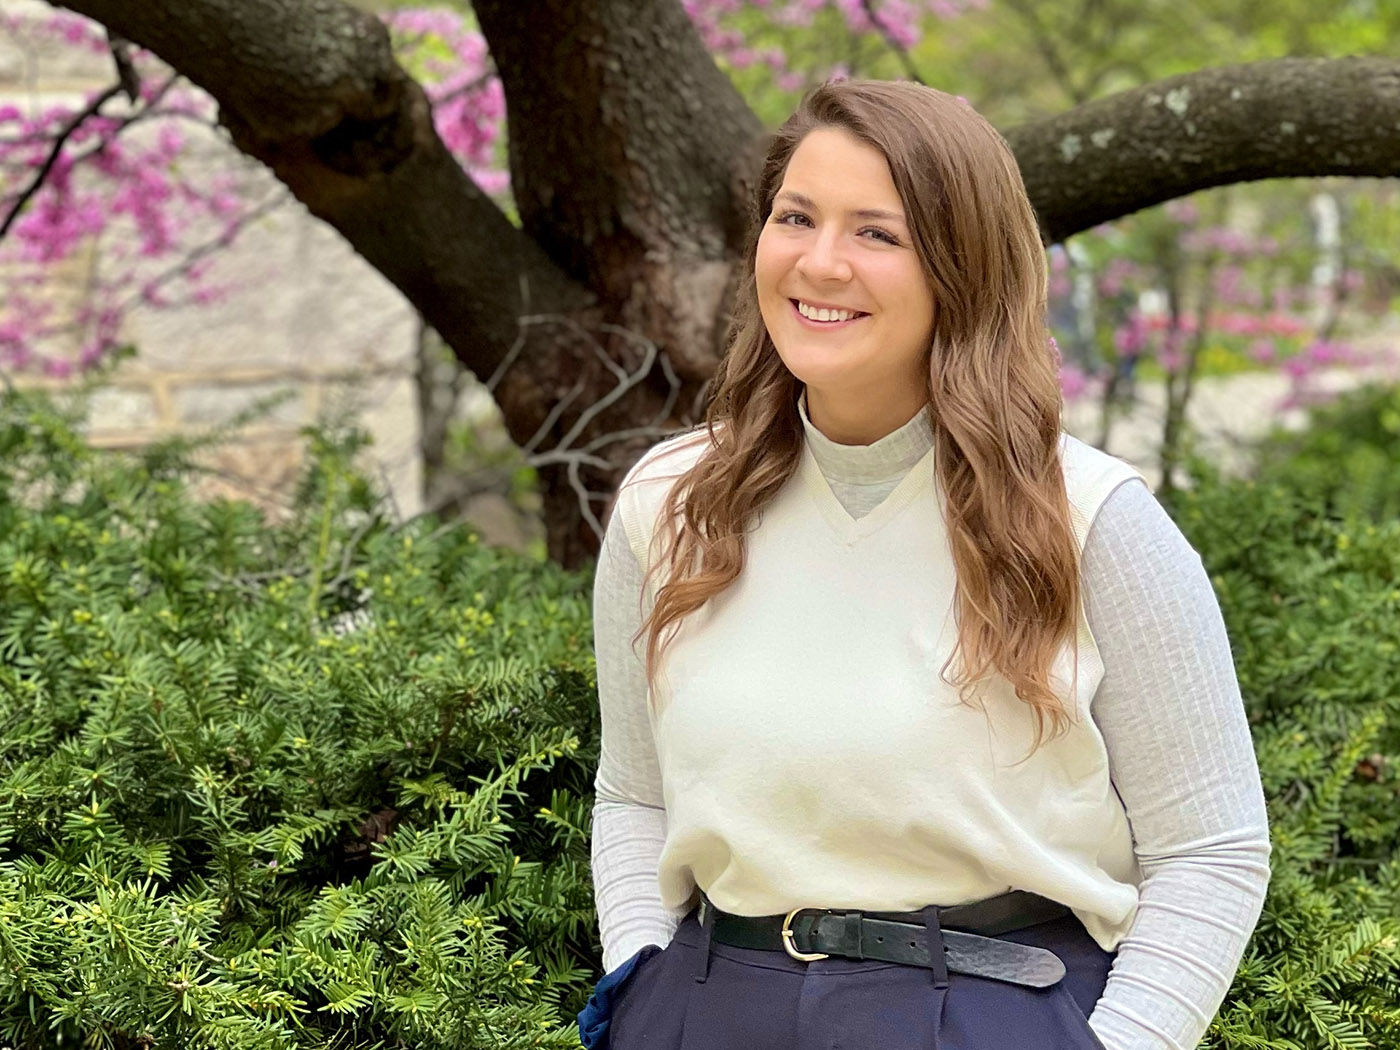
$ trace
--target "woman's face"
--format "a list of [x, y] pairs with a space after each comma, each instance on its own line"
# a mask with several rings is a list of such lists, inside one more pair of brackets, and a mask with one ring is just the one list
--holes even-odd
[[934, 306], [931, 288], [913, 244], [904, 209], [883, 154], [841, 128], [819, 128], [809, 133], [794, 151], [757, 246], [755, 269], [760, 312], [778, 353], [790, 372], [807, 385], [809, 413], [815, 425], [821, 413], [846, 436], [828, 435], [852, 443], [874, 441], [911, 418], [927, 400], [926, 358], [931, 338]]

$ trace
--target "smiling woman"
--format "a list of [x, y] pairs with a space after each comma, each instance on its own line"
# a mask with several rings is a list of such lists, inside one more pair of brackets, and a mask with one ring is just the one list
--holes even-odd
[[1060, 432], [1060, 393], [1045, 323], [1046, 268], [1038, 228], [1012, 155], [996, 131], [959, 99], [911, 83], [843, 82], [821, 86], [776, 133], [757, 184], [753, 228], [731, 336], [704, 427], [662, 443], [628, 472], [595, 573], [595, 636], [603, 732], [592, 840], [595, 892], [608, 974], [579, 1023], [589, 1050], [781, 1050], [835, 1046], [897, 1050], [1173, 1050], [1196, 1045], [1227, 987], [1263, 900], [1269, 850], [1262, 793], [1220, 613], [1202, 566], [1132, 467]]
[[806, 386], [808, 410], [815, 425], [834, 440], [846, 444], [868, 444], [909, 421], [927, 404], [927, 359], [933, 323], [932, 285], [915, 247], [889, 167], [880, 151], [841, 128], [818, 128], [806, 136], [791, 157], [771, 215], [758, 238], [755, 267], [758, 302], [766, 328], [785, 367]]

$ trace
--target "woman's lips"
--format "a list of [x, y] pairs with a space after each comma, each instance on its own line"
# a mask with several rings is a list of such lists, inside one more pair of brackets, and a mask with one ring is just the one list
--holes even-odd
[[844, 321], [815, 321], [803, 315], [798, 309], [795, 301], [789, 300], [792, 312], [800, 324], [813, 330], [828, 331], [833, 331], [841, 329], [866, 318], [870, 315], [863, 313]]

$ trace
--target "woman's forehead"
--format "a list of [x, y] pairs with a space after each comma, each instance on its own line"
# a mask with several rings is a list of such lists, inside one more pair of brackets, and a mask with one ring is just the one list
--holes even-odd
[[904, 210], [886, 160], [879, 150], [842, 129], [820, 128], [809, 133], [797, 147], [789, 161], [776, 196], [794, 197], [794, 202], [812, 208], [845, 212], [881, 212], [883, 217], [903, 217]]

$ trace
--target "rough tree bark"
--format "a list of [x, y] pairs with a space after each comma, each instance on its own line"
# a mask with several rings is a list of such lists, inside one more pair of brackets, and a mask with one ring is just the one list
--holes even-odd
[[1375, 58], [1289, 59], [1219, 67], [1181, 75], [1084, 104], [1063, 114], [1007, 132], [1049, 243], [1155, 204], [1207, 188], [1258, 179], [1323, 175], [1392, 176], [1400, 173], [1400, 61]]
[[[64, 4], [152, 51], [213, 96], [238, 148], [268, 165], [312, 212], [334, 226], [419, 309], [468, 368], [492, 384], [513, 438], [524, 445], [556, 450], [540, 459], [550, 555], [570, 566], [596, 551], [598, 518], [623, 470], [659, 431], [689, 422], [719, 355], [735, 259], [741, 248], [748, 182], [763, 135], [757, 121], [710, 59], [677, 0], [475, 0], [475, 11], [505, 86], [510, 124], [512, 182], [524, 229], [514, 228], [455, 162], [434, 133], [424, 93], [392, 58], [385, 30], [375, 19], [338, 0], [63, 0]], [[1077, 107], [1063, 115], [1008, 132], [1048, 240], [1058, 240], [1102, 222], [1205, 187], [1280, 175], [1400, 175], [1400, 63], [1378, 59], [1278, 61], [1206, 70]]]

